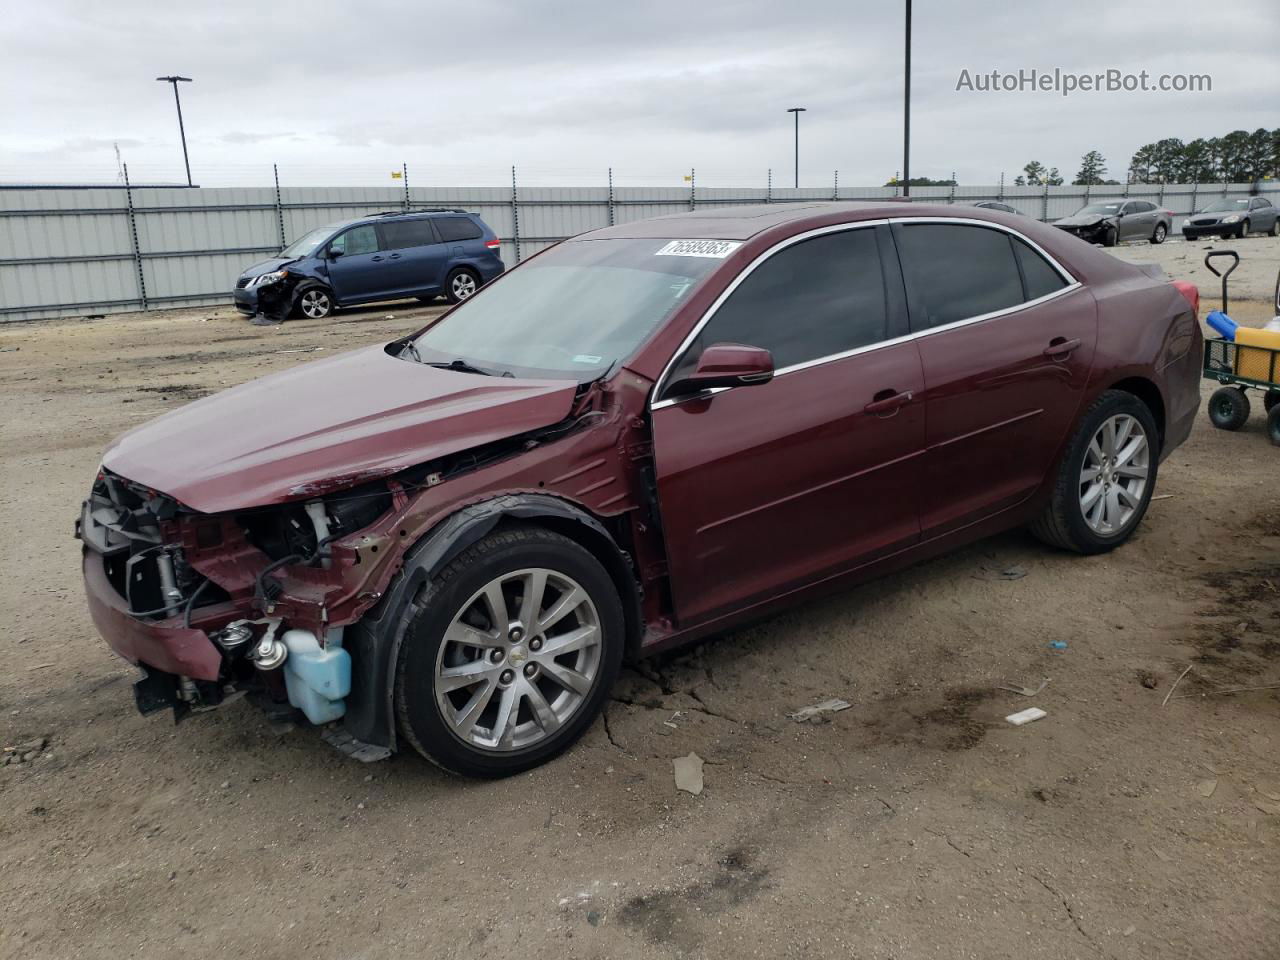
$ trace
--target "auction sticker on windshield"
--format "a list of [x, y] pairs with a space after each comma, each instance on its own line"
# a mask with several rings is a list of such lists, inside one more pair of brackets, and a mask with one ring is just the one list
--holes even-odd
[[699, 239], [673, 240], [654, 254], [660, 256], [674, 256], [697, 257], [724, 259], [741, 245], [741, 241]]

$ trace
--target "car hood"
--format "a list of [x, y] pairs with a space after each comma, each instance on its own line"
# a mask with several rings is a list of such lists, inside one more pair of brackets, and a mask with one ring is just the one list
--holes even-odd
[[1092, 214], [1078, 214], [1059, 219], [1054, 222], [1054, 226], [1065, 227], [1083, 227], [1096, 225], [1106, 219], [1102, 215]]
[[251, 278], [275, 271], [288, 264], [295, 262], [296, 258], [286, 258], [274, 257], [258, 262], [247, 268], [240, 274], [240, 278]]
[[395, 358], [378, 345], [307, 364], [244, 384], [172, 411], [117, 438], [104, 455], [103, 466], [114, 473], [168, 495], [194, 510], [211, 513], [307, 498], [383, 476], [443, 456], [558, 422], [568, 416], [578, 385], [573, 381], [526, 380], [449, 371]]
[[1240, 214], [1234, 211], [1213, 211], [1209, 212], [1197, 212], [1189, 215], [1188, 219], [1196, 220], [1203, 219], [1210, 219], [1216, 222], [1220, 221], [1225, 217], [1233, 214], [1239, 216]]

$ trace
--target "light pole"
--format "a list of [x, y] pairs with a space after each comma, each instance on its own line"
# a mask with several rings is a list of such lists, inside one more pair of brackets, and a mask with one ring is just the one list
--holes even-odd
[[192, 82], [191, 78], [175, 75], [158, 77], [155, 80], [162, 82], [168, 82], [172, 84], [179, 123], [181, 139], [184, 157], [184, 162], [189, 187], [193, 186], [191, 176], [180, 101], [178, 86], [178, 82]]
[[806, 108], [800, 107], [788, 108], [787, 112], [793, 113], [795, 120], [795, 175], [794, 186], [798, 189], [798, 158], [799, 154], [798, 147], [798, 124], [800, 112], [806, 112]]
[[905, 0], [905, 30], [904, 109], [903, 148], [904, 152], [903, 165], [904, 197], [910, 197], [909, 149], [910, 145], [910, 103], [911, 81], [911, 36], [912, 0]]

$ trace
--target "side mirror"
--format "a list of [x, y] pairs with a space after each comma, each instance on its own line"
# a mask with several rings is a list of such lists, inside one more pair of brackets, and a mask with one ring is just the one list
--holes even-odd
[[700, 356], [694, 370], [673, 383], [667, 390], [668, 396], [683, 396], [709, 389], [766, 384], [770, 382], [774, 374], [773, 360], [770, 352], [762, 348], [739, 344], [717, 343], [707, 347]]
[[327, 259], [332, 260], [336, 260], [344, 255], [344, 250], [340, 248], [330, 248], [326, 254]]

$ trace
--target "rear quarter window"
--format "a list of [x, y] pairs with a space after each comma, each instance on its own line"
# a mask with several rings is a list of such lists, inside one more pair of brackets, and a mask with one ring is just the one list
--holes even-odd
[[473, 221], [468, 218], [460, 217], [443, 217], [433, 220], [443, 242], [450, 242], [477, 239], [483, 236], [483, 230]]

